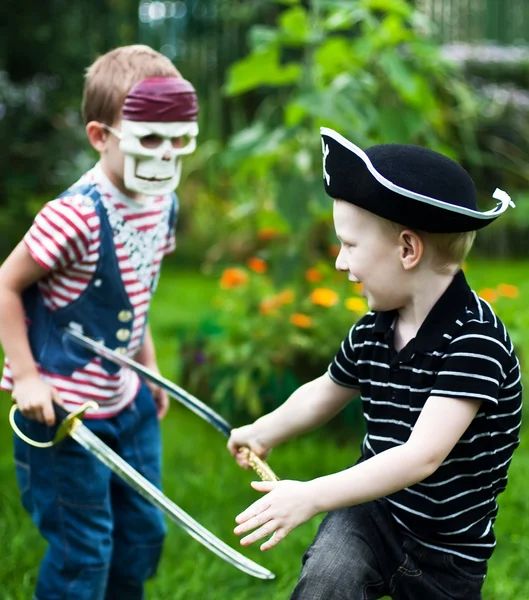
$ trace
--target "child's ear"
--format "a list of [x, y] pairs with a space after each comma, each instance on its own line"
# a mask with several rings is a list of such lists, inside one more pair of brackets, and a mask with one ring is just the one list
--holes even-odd
[[86, 132], [90, 143], [94, 149], [101, 153], [106, 150], [107, 140], [109, 133], [105, 128], [103, 124], [96, 121], [90, 121], [86, 126]]
[[400, 257], [401, 263], [405, 270], [410, 270], [414, 268], [419, 264], [424, 252], [424, 244], [420, 236], [415, 231], [405, 229], [399, 234]]

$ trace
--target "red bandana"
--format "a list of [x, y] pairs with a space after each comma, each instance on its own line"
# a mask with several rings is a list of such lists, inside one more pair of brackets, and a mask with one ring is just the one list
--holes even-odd
[[139, 122], [190, 122], [197, 121], [198, 111], [198, 102], [195, 90], [190, 82], [182, 78], [174, 77], [151, 77], [136, 83], [129, 92], [123, 105], [122, 118], [127, 120]]

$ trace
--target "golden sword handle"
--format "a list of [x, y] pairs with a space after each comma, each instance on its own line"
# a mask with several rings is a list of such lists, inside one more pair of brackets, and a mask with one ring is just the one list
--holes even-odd
[[275, 474], [266, 461], [262, 460], [258, 455], [248, 448], [242, 448], [242, 451], [245, 455], [245, 457], [249, 464], [252, 468], [263, 481], [279, 481], [279, 477]]
[[9, 421], [13, 430], [18, 437], [30, 445], [39, 448], [48, 448], [54, 446], [71, 433], [81, 422], [81, 418], [88, 409], [98, 410], [98, 406], [96, 402], [92, 401], [88, 401], [81, 406], [77, 411], [69, 413], [62, 421], [59, 426], [53, 440], [46, 442], [40, 442], [26, 436], [19, 428], [15, 420], [15, 414], [18, 409], [16, 404], [12, 404], [9, 415]]

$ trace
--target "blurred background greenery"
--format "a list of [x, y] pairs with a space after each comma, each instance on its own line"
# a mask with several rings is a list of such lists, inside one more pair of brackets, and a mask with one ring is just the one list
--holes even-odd
[[[0, 260], [19, 242], [39, 208], [69, 185], [96, 160], [85, 139], [79, 110], [84, 69], [100, 54], [118, 45], [143, 42], [168, 55], [196, 88], [201, 104], [198, 152], [187, 159], [179, 194], [182, 205], [177, 252], [168, 259], [151, 315], [162, 370], [238, 425], [279, 404], [298, 384], [322, 373], [350, 325], [366, 310], [358, 290], [333, 271], [336, 244], [331, 223], [331, 206], [322, 189], [319, 126], [333, 127], [362, 147], [381, 142], [421, 143], [459, 160], [474, 176], [482, 210], [494, 207], [492, 194], [497, 186], [509, 193], [518, 206], [479, 234], [467, 269], [472, 285], [495, 306], [511, 331], [523, 364], [527, 359], [529, 214], [529, 0], [188, 0], [184, 1], [106, 0], [24, 0], [0, 4]], [[232, 517], [254, 497], [248, 487], [249, 476], [234, 469], [214, 434], [174, 407], [166, 423], [166, 489], [231, 540]], [[252, 584], [226, 566], [225, 571], [179, 532], [172, 532], [160, 578], [152, 586], [152, 598], [286, 598], [296, 578], [303, 546], [310, 541], [315, 525], [310, 523], [267, 559], [280, 575], [278, 584]], [[486, 598], [529, 598], [525, 561], [529, 544], [526, 523], [529, 506], [522, 489], [529, 464], [526, 436], [512, 466], [512, 485], [503, 497], [499, 528], [500, 544], [486, 587]], [[0, 535], [7, 560], [0, 561], [0, 597], [29, 598], [42, 546], [18, 504], [13, 475], [8, 427], [1, 425], [0, 466], [5, 484], [0, 490]], [[358, 406], [352, 405], [326, 429], [277, 451], [277, 470], [285, 477], [310, 477], [342, 467], [353, 461], [362, 426]]]

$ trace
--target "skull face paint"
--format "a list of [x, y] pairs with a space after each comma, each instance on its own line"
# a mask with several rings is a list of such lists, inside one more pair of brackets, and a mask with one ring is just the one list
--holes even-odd
[[141, 194], [157, 196], [169, 193], [178, 186], [181, 174], [181, 157], [193, 152], [196, 148], [198, 105], [195, 90], [189, 82], [181, 78], [173, 77], [156, 77], [142, 80], [131, 89], [124, 102], [122, 114], [121, 131], [106, 127], [120, 139], [120, 149], [125, 156], [124, 167], [124, 183], [127, 189]]

